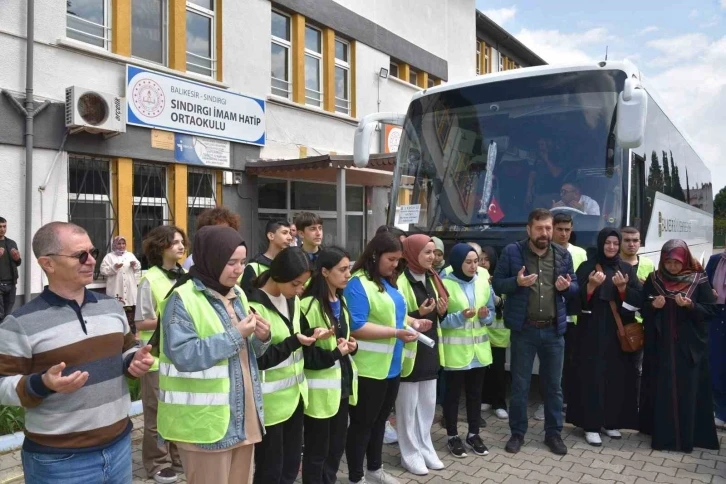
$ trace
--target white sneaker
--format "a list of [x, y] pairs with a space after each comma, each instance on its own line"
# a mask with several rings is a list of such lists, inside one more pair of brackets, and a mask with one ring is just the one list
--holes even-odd
[[622, 435], [619, 430], [611, 429], [611, 430], [603, 428], [602, 431], [604, 433], [609, 437], [616, 440], [621, 439]]
[[486, 403], [482, 403], [481, 406], [481, 411], [486, 411], [491, 410], [492, 406], [491, 404]]
[[348, 482], [350, 484], [367, 484], [367, 482], [365, 477], [364, 475], [361, 480], [357, 482], [352, 482], [354, 481], [348, 480]]
[[386, 472], [383, 468], [381, 468], [375, 471], [367, 471], [366, 475], [367, 483], [378, 484], [401, 484], [398, 480], [391, 475]]
[[384, 444], [392, 444], [397, 443], [398, 439], [397, 432], [390, 422], [391, 421], [386, 421], [385, 427], [384, 438], [383, 440]]
[[501, 408], [495, 410], [495, 414], [499, 419], [506, 420], [508, 419], [508, 412], [505, 410]]
[[726, 428], [726, 421], [719, 419], [721, 418], [716, 417], [714, 418], [715, 426], [718, 428]]
[[537, 408], [534, 415], [534, 419], [540, 421], [546, 420], [545, 419], [544, 408], [544, 404], [540, 404]]
[[442, 462], [436, 454], [431, 455], [425, 452], [424, 451], [423, 457], [426, 467], [431, 470], [441, 470], [445, 468], [444, 464]]
[[405, 461], [401, 458], [401, 466], [408, 472], [412, 474], [420, 476], [424, 476], [428, 474], [428, 469], [424, 462], [422, 458], [416, 458], [414, 462], [410, 464]]
[[585, 435], [585, 439], [588, 444], [594, 446], [600, 446], [602, 445], [602, 441], [599, 433], [597, 432], [586, 432]]

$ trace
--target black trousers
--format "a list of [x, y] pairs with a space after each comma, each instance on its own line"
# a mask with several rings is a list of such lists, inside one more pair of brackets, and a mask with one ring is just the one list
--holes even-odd
[[482, 394], [482, 389], [485, 372], [485, 368], [476, 368], [467, 370], [445, 370], [444, 373], [446, 381], [446, 391], [443, 410], [447, 431], [447, 436], [452, 437], [458, 435], [457, 425], [459, 401], [462, 387], [465, 389], [466, 397], [466, 404], [468, 428], [468, 433], [473, 434], [478, 434], [480, 429], [481, 419], [481, 413], [480, 409]]
[[382, 467], [382, 448], [386, 422], [393, 408], [398, 392], [400, 381], [400, 376], [383, 380], [377, 380], [359, 376], [358, 385], [358, 401], [356, 406], [351, 406], [349, 411], [350, 421], [346, 444], [346, 453], [349, 472], [349, 480], [354, 483], [359, 481], [364, 477], [363, 461], [367, 458], [367, 468], [371, 471], [376, 471]]
[[337, 414], [327, 419], [319, 419], [307, 416], [304, 417], [304, 440], [305, 444], [303, 456], [302, 471], [302, 483], [307, 484], [335, 484], [340, 462], [345, 449], [349, 410], [349, 399], [345, 398], [340, 401], [340, 406]]
[[298, 406], [294, 413], [287, 421], [265, 427], [266, 432], [260, 443], [255, 444], [255, 461], [254, 484], [293, 484], [297, 478], [300, 465], [303, 437], [303, 402], [301, 397]]
[[[563, 403], [567, 403], [569, 398], [568, 394], [572, 392], [573, 388], [569, 388], [569, 383], [574, 380], [574, 376], [576, 371], [574, 359], [574, 353], [577, 342], [575, 336], [575, 331], [576, 325], [573, 323], [567, 323], [567, 330], [564, 336], [564, 342], [565, 346], [564, 353], [563, 368], [561, 381], [561, 385], [563, 397]], [[540, 384], [540, 393], [544, 399], [545, 392]]]
[[491, 347], [493, 359], [493, 363], [486, 368], [484, 378], [482, 393], [482, 403], [490, 404], [493, 409], [502, 409], [507, 410], [506, 397], [506, 391], [508, 380], [505, 367], [506, 359], [506, 348]]
[[8, 315], [12, 312], [15, 301], [16, 295], [16, 284], [8, 284], [0, 283], [0, 322]]

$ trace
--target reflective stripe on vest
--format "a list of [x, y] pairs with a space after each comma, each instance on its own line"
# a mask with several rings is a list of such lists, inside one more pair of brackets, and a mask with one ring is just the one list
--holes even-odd
[[[301, 396], [305, 407], [307, 406], [308, 392], [307, 384], [304, 374], [302, 348], [299, 348], [283, 361], [274, 367], [261, 371], [261, 384], [263, 396], [263, 404], [265, 409], [264, 426], [275, 425], [288, 420], [297, 409]], [[292, 333], [278, 312], [257, 302], [251, 302], [251, 306], [256, 310], [259, 315], [270, 323], [271, 345], [278, 345], [293, 334], [300, 333], [300, 300], [295, 296], [292, 314], [289, 315], [292, 326]]]
[[[442, 328], [442, 337], [440, 343], [443, 347], [444, 357], [443, 367], [455, 369], [464, 368], [470, 364], [475, 357], [481, 365], [486, 366], [492, 364], [491, 346], [489, 340], [488, 328], [484, 324], [480, 323], [477, 314], [469, 318], [461, 328]], [[446, 277], [443, 281], [449, 295], [449, 305], [448, 310], [449, 314], [459, 313], [469, 308], [470, 304], [465, 292], [461, 285], [455, 280]], [[478, 272], [474, 282], [475, 302], [474, 306], [475, 312], [481, 307], [486, 306], [491, 296], [491, 291], [488, 281], [488, 272], [483, 270]]]
[[159, 399], [160, 403], [175, 405], [208, 406], [220, 406], [229, 404], [229, 393], [193, 393], [159, 390]]
[[[230, 392], [229, 361], [225, 358], [210, 368], [198, 371], [186, 372], [179, 371], [164, 352], [164, 334], [162, 330], [160, 347], [159, 398], [157, 422], [158, 432], [165, 440], [201, 444], [210, 444], [220, 441], [227, 432], [230, 419]], [[180, 299], [193, 324], [198, 337], [202, 340], [226, 332], [224, 324], [204, 293], [196, 289], [192, 280], [173, 290]], [[249, 310], [246, 298], [240, 291], [240, 300], [245, 310]]]
[[[308, 404], [305, 409], [305, 415], [320, 419], [332, 417], [338, 413], [342, 396], [342, 390], [341, 385], [342, 373], [340, 361], [336, 361], [332, 367], [320, 370], [304, 369], [308, 387]], [[301, 300], [301, 310], [305, 315], [310, 328], [328, 328], [333, 327], [329, 318], [321, 309], [320, 302], [312, 296]], [[351, 393], [349, 397], [349, 405], [357, 405], [357, 390], [358, 386], [356, 365], [350, 355], [345, 356], [351, 364], [352, 372]], [[337, 338], [333, 337], [316, 341], [315, 346], [327, 351], [335, 351], [337, 344]], [[349, 312], [341, 303], [341, 317], [345, 318], [347, 329], [345, 339], [350, 340], [350, 324], [351, 320]]]
[[[366, 341], [358, 340], [358, 350], [353, 358], [357, 366], [359, 375], [378, 380], [383, 380], [387, 378], [390, 370], [396, 341], [396, 337], [386, 338]], [[396, 328], [396, 309], [394, 301], [386, 290], [380, 292], [378, 286], [366, 276], [363, 271], [357, 271], [352, 277], [359, 278], [365, 292], [369, 305], [369, 312], [368, 321], [385, 327]]]
[[504, 321], [495, 317], [495, 319], [491, 326], [487, 328], [490, 340], [491, 347], [506, 348], [510, 346], [510, 341], [511, 331], [504, 325]]
[[[157, 324], [160, 323], [163, 307], [162, 303], [169, 291], [176, 282], [167, 277], [165, 273], [156, 265], [146, 271], [140, 281], [148, 281], [154, 305], [156, 312]], [[153, 335], [155, 330], [140, 330], [138, 333], [139, 340], [141, 345], [146, 345]], [[159, 362], [157, 357], [149, 371], [158, 371], [159, 367]]]

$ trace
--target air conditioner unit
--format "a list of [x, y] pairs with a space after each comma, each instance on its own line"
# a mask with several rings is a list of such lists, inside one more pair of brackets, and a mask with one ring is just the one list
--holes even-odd
[[72, 132], [85, 131], [93, 133], [102, 133], [110, 135], [126, 132], [126, 98], [119, 96], [77, 86], [66, 87], [65, 118], [65, 124]]

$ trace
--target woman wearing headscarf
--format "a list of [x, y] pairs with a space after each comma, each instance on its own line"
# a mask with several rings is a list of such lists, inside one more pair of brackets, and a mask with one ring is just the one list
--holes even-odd
[[701, 266], [692, 256], [687, 244], [681, 240], [670, 240], [662, 247], [658, 269], [648, 277], [643, 287], [644, 299], [642, 311], [645, 336], [640, 402], [640, 431], [652, 436], [652, 449], [691, 452], [694, 447], [720, 449], [713, 416], [713, 404], [708, 355], [708, 322], [717, 312], [716, 298]]
[[715, 408], [715, 426], [720, 427], [726, 426], [726, 252], [711, 256], [706, 267], [706, 271], [717, 298], [716, 305], [716, 315], [709, 322], [709, 344], [710, 366]]
[[580, 299], [581, 311], [575, 331], [574, 370], [566, 421], [584, 430], [586, 442], [594, 446], [602, 446], [600, 431], [614, 439], [622, 438], [619, 429], [637, 429], [637, 372], [634, 360], [635, 354], [622, 351], [617, 334], [618, 328], [613, 310], [617, 310], [623, 325], [635, 322], [635, 312], [641, 301], [640, 283], [631, 265], [621, 260], [619, 256], [621, 240], [620, 231], [607, 227], [598, 234], [596, 255], [579, 266], [576, 275], [588, 283], [580, 287]]
[[445, 258], [445, 247], [443, 242], [440, 238], [436, 237], [431, 237], [431, 239], [435, 245], [434, 255], [433, 270], [439, 273], [443, 270], [446, 265]]
[[495, 313], [494, 292], [491, 288], [488, 279], [478, 272], [478, 256], [476, 250], [468, 244], [459, 243], [452, 248], [449, 259], [453, 271], [445, 276], [443, 282], [449, 296], [448, 312], [440, 323], [445, 385], [444, 416], [448, 438], [448, 448], [454, 457], [463, 458], [467, 456], [462, 441], [458, 435], [457, 422], [459, 400], [461, 389], [465, 387], [468, 429], [465, 440], [466, 445], [477, 455], [488, 455], [488, 450], [479, 435], [481, 423], [481, 394], [485, 368], [492, 363], [492, 355], [487, 326], [491, 324]]
[[421, 342], [417, 343], [416, 357], [410, 374], [402, 378], [396, 403], [396, 412], [398, 435], [402, 466], [411, 473], [418, 475], [427, 475], [429, 469], [439, 470], [445, 467], [438, 457], [431, 440], [431, 430], [435, 412], [437, 380], [439, 368], [439, 319], [446, 314], [448, 303], [448, 294], [438, 274], [433, 268], [435, 244], [431, 237], [421, 234], [408, 236], [403, 242], [403, 256], [406, 267], [397, 279], [397, 284], [406, 301], [409, 317], [416, 319], [429, 319], [433, 326], [422, 334], [434, 341], [435, 346], [431, 347]]
[[137, 293], [137, 280], [141, 275], [141, 265], [133, 253], [126, 251], [126, 238], [122, 236], [115, 236], [112, 241], [111, 250], [104, 258], [100, 267], [100, 273], [106, 277], [106, 294], [120, 301], [123, 306], [133, 332], [135, 332], [134, 316]]
[[264, 415], [257, 358], [266, 352], [270, 339], [270, 327], [266, 321], [251, 311], [246, 297], [235, 284], [243, 270], [247, 255], [247, 249], [239, 233], [230, 227], [208, 226], [198, 230], [194, 240], [193, 256], [195, 263], [187, 274], [178, 281], [163, 304], [159, 362], [160, 388], [157, 430], [163, 439], [177, 443], [188, 483], [221, 484], [251, 482], [254, 444], [262, 440]]

